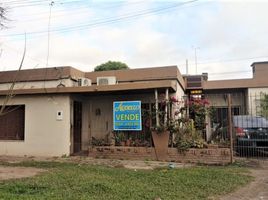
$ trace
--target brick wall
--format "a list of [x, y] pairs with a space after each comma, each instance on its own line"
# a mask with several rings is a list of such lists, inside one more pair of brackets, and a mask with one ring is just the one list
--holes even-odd
[[[175, 148], [169, 148], [167, 153], [167, 157], [166, 161], [180, 162], [185, 163], [192, 163], [215, 164], [226, 164], [230, 163], [230, 149], [226, 148], [190, 149], [185, 152], [180, 152]], [[117, 146], [119, 147], [111, 146], [100, 146], [96, 147], [89, 147], [89, 157], [100, 158], [121, 159], [144, 160], [158, 160], [155, 153], [155, 149], [151, 147], [125, 147]]]

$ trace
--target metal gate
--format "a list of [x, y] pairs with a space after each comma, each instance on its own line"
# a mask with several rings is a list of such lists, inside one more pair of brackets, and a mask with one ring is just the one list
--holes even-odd
[[235, 156], [245, 158], [252, 158], [260, 160], [263, 159], [268, 159], [268, 95], [263, 93], [253, 94], [249, 94], [247, 100], [247, 112], [243, 115], [236, 115], [235, 116], [233, 112], [231, 116], [232, 121], [233, 143], [233, 151]]
[[211, 106], [214, 110], [213, 116], [210, 117], [210, 126], [212, 130], [211, 137], [212, 142], [217, 139], [217, 143], [228, 145], [236, 158], [251, 158], [259, 160], [268, 159], [268, 94], [263, 93], [253, 94], [248, 91], [240, 91], [240, 92], [213, 94], [207, 94], [206, 96], [211, 102]]

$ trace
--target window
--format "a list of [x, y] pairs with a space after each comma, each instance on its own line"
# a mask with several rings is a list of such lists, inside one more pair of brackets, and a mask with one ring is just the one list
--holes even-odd
[[187, 88], [198, 88], [202, 87], [202, 77], [200, 76], [196, 76], [192, 77], [186, 77], [187, 83], [186, 81], [187, 85]]
[[[213, 122], [215, 123], [219, 123], [224, 126], [227, 126], [228, 120], [228, 107], [215, 107], [215, 112], [213, 118]], [[232, 115], [240, 115], [240, 107], [238, 106], [233, 106], [232, 109]]]
[[0, 116], [0, 140], [24, 140], [24, 134], [25, 114], [25, 105], [13, 105], [11, 106], [5, 106], [3, 113]]

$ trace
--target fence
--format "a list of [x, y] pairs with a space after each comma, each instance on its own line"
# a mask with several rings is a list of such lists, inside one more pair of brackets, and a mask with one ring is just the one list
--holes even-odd
[[[211, 114], [209, 118], [209, 126], [206, 131], [207, 141], [213, 143], [231, 145], [231, 140], [233, 140], [232, 145], [234, 155], [241, 157], [248, 157], [260, 159], [264, 159], [268, 158], [268, 95], [264, 93], [259, 93], [253, 94], [249, 91], [245, 92], [236, 92], [230, 94], [230, 100], [228, 103], [228, 94], [223, 93], [221, 94], [206, 94], [205, 97], [210, 102]], [[228, 107], [230, 112], [228, 117]]]
[[[203, 148], [207, 145], [214, 145], [220, 147], [226, 147], [231, 149], [235, 156], [244, 157], [251, 157], [261, 159], [268, 158], [268, 95], [263, 93], [254, 94], [249, 90], [242, 90], [238, 91], [228, 91], [221, 93], [207, 93], [195, 96], [190, 96], [188, 99], [184, 98], [180, 100], [173, 99], [168, 106], [168, 112], [167, 114], [169, 130], [170, 130], [169, 147], [176, 147], [184, 150], [188, 148]], [[151, 127], [155, 127], [156, 119], [147, 113], [156, 113], [154, 102], [150, 104], [142, 104], [142, 131], [136, 132], [114, 132], [114, 146], [154, 147], [151, 135]], [[165, 111], [165, 102], [158, 105], [160, 113]], [[166, 115], [164, 112], [160, 121], [164, 121]], [[94, 146], [104, 146], [103, 142]]]

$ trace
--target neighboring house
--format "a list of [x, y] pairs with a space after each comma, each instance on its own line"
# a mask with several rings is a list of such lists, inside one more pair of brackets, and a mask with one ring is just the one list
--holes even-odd
[[250, 66], [252, 67], [253, 77], [248, 79], [217, 80], [213, 81], [208, 81], [208, 74], [204, 74], [197, 76], [184, 76], [186, 84], [186, 92], [190, 95], [197, 95], [193, 92], [200, 91], [200, 95], [202, 95], [209, 99], [211, 105], [217, 108], [219, 112], [226, 109], [227, 110], [227, 95], [228, 93], [232, 95], [232, 106], [235, 114], [247, 114], [258, 115], [259, 101], [263, 93], [268, 93], [268, 62], [255, 62]]
[[[202, 75], [192, 76], [183, 76], [186, 84], [186, 93], [190, 96], [194, 96], [198, 95], [208, 99], [210, 103], [210, 106], [214, 107], [216, 116], [215, 117], [217, 122], [222, 124], [220, 126], [226, 126], [227, 122], [228, 111], [228, 107], [227, 94], [231, 94], [232, 102], [232, 111], [233, 115], [251, 115], [256, 116], [261, 114], [260, 102], [264, 94], [268, 94], [268, 62], [255, 62], [251, 65], [252, 69], [253, 77], [246, 79], [217, 80], [212, 81], [208, 81], [208, 74], [204, 73]], [[208, 140], [211, 134], [209, 130], [207, 130], [207, 138]], [[213, 127], [212, 123], [210, 127]]]
[[71, 67], [60, 67], [44, 69], [35, 69], [18, 71], [8, 71], [0, 73], [0, 105], [3, 105], [7, 94], [12, 81], [16, 78], [16, 83], [12, 93], [15, 95], [7, 104], [6, 110], [0, 118], [0, 155], [22, 155], [45, 156], [57, 156], [68, 155], [88, 149], [92, 137], [97, 138], [107, 137], [112, 131], [112, 109], [114, 101], [140, 100], [144, 106], [150, 107], [155, 102], [156, 94], [160, 97], [167, 92], [172, 96], [181, 97], [184, 95], [184, 81], [177, 67], [172, 65], [171, 67], [165, 67], [137, 69], [97, 72], [83, 72]]

